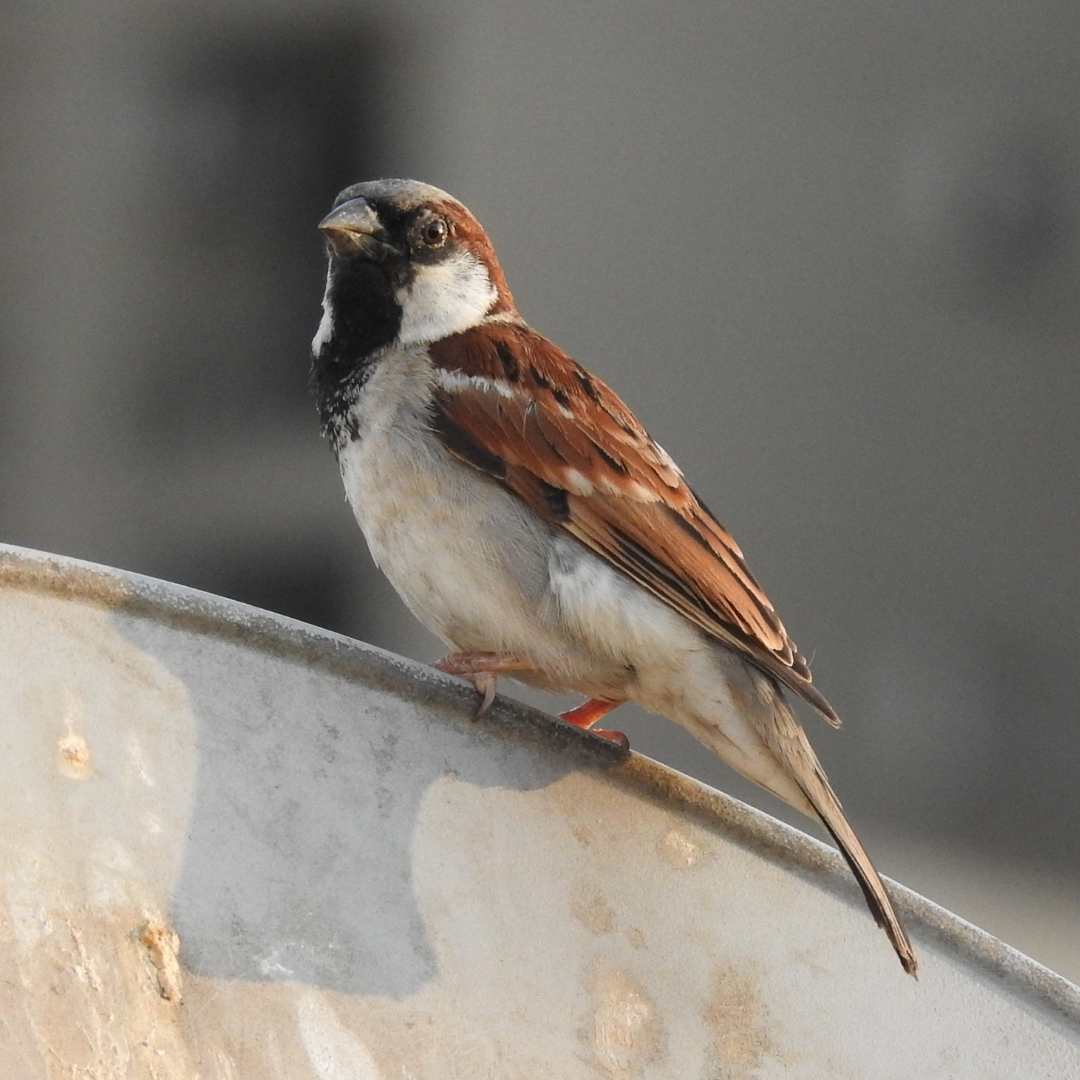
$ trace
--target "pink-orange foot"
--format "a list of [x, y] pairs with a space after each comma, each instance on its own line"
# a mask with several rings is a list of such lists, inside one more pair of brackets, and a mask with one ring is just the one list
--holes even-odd
[[490, 652], [454, 652], [433, 665], [438, 670], [469, 679], [483, 698], [476, 715], [480, 717], [489, 709], [494, 700], [498, 673], [527, 670], [532, 666], [514, 654]]
[[593, 698], [566, 712], [560, 714], [560, 718], [583, 730], [591, 730], [595, 734], [619, 745], [625, 749], [629, 749], [629, 741], [624, 733], [612, 730], [595, 729], [591, 726], [625, 701], [602, 698]]

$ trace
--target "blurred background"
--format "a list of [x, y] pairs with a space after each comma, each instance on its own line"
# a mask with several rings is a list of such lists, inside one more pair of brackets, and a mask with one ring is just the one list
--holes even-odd
[[[296, 0], [165, 3], [145, 0], [5, 4], [0, 37], [0, 540], [111, 564], [235, 597], [429, 661], [440, 655], [371, 566], [318, 428], [306, 370], [324, 279], [318, 221], [346, 183], [385, 175], [414, 176], [450, 190], [487, 225], [525, 318], [616, 387], [732, 531], [847, 726], [837, 734], [805, 718], [837, 789], [881, 869], [1080, 981], [1080, 512], [1080, 7], [1070, 0], [858, 4], [855, 0], [646, 2], [466, 0], [401, 4]], [[673, 725], [621, 710], [617, 722], [638, 749], [784, 817], [783, 808], [737, 779]]]

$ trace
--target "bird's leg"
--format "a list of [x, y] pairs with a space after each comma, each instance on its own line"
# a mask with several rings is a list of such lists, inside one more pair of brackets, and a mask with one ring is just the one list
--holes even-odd
[[533, 666], [515, 654], [490, 652], [454, 652], [432, 665], [437, 669], [449, 674], [461, 676], [470, 680], [483, 697], [476, 715], [480, 717], [489, 709], [494, 700], [498, 673], [527, 670]]
[[[599, 719], [625, 702], [621, 700], [613, 700], [599, 697], [590, 699], [577, 707], [561, 714], [560, 718], [581, 729], [589, 730]], [[622, 732], [597, 729], [593, 729], [593, 733], [629, 749], [628, 739]]]

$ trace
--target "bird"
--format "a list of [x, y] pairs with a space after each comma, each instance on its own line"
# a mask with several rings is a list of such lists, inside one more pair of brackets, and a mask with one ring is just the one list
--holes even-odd
[[523, 321], [486, 231], [462, 203], [436, 187], [414, 180], [384, 179], [354, 184], [341, 192], [319, 227], [326, 242], [327, 272], [321, 319], [312, 342], [312, 376], [324, 435], [335, 454], [348, 499], [374, 559], [411, 611], [453, 651], [435, 667], [471, 679], [487, 708], [501, 674], [542, 690], [583, 695], [586, 701], [561, 718], [624, 745], [626, 737], [594, 726], [611, 710], [630, 700], [681, 725], [729, 766], [823, 825], [834, 839], [906, 972], [916, 975], [917, 957], [883, 883], [852, 828], [786, 695], [801, 698], [832, 726], [840, 723], [733, 539], [688, 485], [680, 469], [607, 385]]

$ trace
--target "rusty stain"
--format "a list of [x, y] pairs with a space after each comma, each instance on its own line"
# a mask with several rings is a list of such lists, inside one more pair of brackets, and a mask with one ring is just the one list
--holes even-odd
[[65, 598], [87, 600], [109, 608], [120, 607], [130, 598], [130, 590], [128, 584], [112, 572], [76, 566], [65, 560], [39, 559], [28, 560], [25, 555], [16, 552], [0, 551], [0, 586], [54, 595]]
[[153, 921], [146, 925], [140, 933], [139, 940], [147, 948], [152, 963], [157, 970], [157, 977], [161, 996], [171, 1002], [179, 1003], [182, 999], [182, 977], [178, 957], [180, 942], [175, 930], [164, 923]]
[[611, 933], [615, 926], [615, 914], [612, 908], [598, 887], [593, 883], [582, 883], [569, 898], [569, 910], [572, 917], [581, 925], [595, 934]]
[[711, 1063], [713, 1070], [708, 1074], [715, 1080], [752, 1080], [768, 1058], [780, 1059], [772, 1038], [774, 1024], [767, 1007], [758, 994], [757, 979], [750, 965], [728, 965], [717, 970], [714, 976], [712, 989], [704, 1005], [702, 1017], [711, 1035]]
[[59, 740], [57, 744], [59, 751], [58, 767], [61, 773], [70, 779], [83, 780], [89, 778], [93, 773], [91, 753], [86, 740], [75, 732], [71, 732]]
[[63, 721], [67, 732], [57, 742], [58, 752], [57, 767], [61, 774], [71, 779], [80, 780], [88, 779], [93, 773], [92, 757], [89, 745], [77, 729], [82, 717], [82, 697], [78, 689], [72, 686], [62, 686], [61, 691], [63, 702]]
[[693, 868], [701, 858], [701, 847], [687, 836], [684, 831], [676, 828], [667, 832], [662, 838], [658, 846], [659, 853], [668, 862], [680, 868]]
[[609, 965], [608, 961], [600, 961], [590, 975], [589, 996], [593, 1012], [592, 1023], [583, 1031], [595, 1062], [605, 1075], [616, 1078], [632, 1078], [644, 1075], [645, 1067], [662, 1061], [667, 1055], [666, 1033], [654, 1002], [632, 974]]
[[115, 950], [114, 922], [64, 916], [59, 910], [48, 912], [49, 931], [29, 950], [4, 950], [3, 965], [9, 979], [9, 989], [20, 984], [24, 992], [18, 998], [5, 994], [0, 1005], [0, 1028], [5, 1032], [0, 1044], [0, 1075], [6, 1080], [72, 1080], [112, 1080], [121, 1076], [133, 1080], [181, 1080], [196, 1075], [179, 1061], [184, 1055], [178, 1027], [160, 1023], [160, 1006], [141, 1010], [129, 991], [139, 984], [132, 977], [138, 954], [131, 948]]

